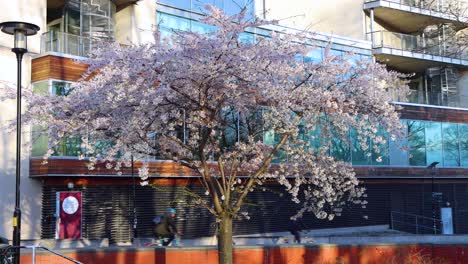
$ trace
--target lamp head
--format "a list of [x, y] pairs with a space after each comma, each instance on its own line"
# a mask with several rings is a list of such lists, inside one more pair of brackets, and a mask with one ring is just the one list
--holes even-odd
[[440, 163], [438, 162], [433, 162], [426, 168], [435, 168], [437, 165], [438, 164]]
[[23, 22], [12, 21], [0, 23], [0, 30], [5, 33], [10, 35], [14, 35], [14, 49], [19, 50], [23, 52], [27, 52], [27, 36], [35, 35], [40, 29], [37, 25], [29, 23]]

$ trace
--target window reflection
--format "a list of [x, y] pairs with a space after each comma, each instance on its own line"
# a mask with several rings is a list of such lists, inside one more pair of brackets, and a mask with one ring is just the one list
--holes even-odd
[[468, 167], [468, 124], [459, 124], [459, 129], [460, 149], [460, 154], [461, 166], [464, 167]]
[[409, 164], [415, 166], [424, 166], [426, 163], [426, 157], [425, 134], [425, 127], [423, 121], [409, 121], [407, 124], [408, 131], [407, 136], [408, 134], [409, 161]]
[[426, 148], [426, 165], [430, 165], [431, 163], [436, 162], [442, 163], [442, 132], [441, 123], [437, 122], [426, 122], [425, 138]]
[[249, 18], [251, 17], [254, 9], [254, 1], [250, 0], [159, 0], [158, 2], [169, 6], [193, 12], [203, 13], [206, 5], [210, 5], [215, 6], [220, 9], [224, 11], [227, 15], [233, 15], [239, 13], [245, 6], [247, 9], [247, 14]]
[[459, 140], [458, 125], [450, 123], [442, 123], [443, 137], [443, 166], [448, 167], [457, 167], [461, 165], [460, 163]]

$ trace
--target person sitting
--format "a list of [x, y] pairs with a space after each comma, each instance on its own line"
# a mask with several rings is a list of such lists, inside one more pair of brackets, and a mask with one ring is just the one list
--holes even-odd
[[159, 222], [160, 223], [155, 223], [154, 232], [156, 239], [162, 239], [163, 241], [163, 246], [167, 246], [174, 240], [176, 235], [179, 235], [179, 233], [176, 226], [175, 221], [176, 210], [173, 208], [168, 208], [166, 213], [162, 216], [160, 217]]

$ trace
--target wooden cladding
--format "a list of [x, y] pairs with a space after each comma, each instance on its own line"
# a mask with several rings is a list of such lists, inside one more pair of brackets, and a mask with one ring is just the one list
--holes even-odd
[[[104, 163], [97, 164], [92, 170], [88, 169], [88, 161], [84, 160], [70, 159], [50, 159], [47, 164], [42, 164], [43, 159], [32, 159], [30, 162], [30, 177], [46, 177], [50, 176], [69, 177], [88, 177], [92, 178], [101, 177], [118, 177], [123, 176], [128, 177], [132, 175], [131, 168], [127, 167], [122, 168], [122, 173], [120, 176], [117, 171], [113, 169], [107, 169]], [[384, 167], [360, 166], [354, 168], [357, 176], [361, 178], [426, 178], [434, 176], [448, 178], [468, 178], [468, 168], [438, 168], [434, 170], [427, 169], [423, 167]], [[189, 177], [187, 176], [197, 177], [198, 175], [195, 171], [171, 161], [150, 161], [148, 167], [151, 175], [155, 175], [161, 177]], [[134, 174], [138, 176], [138, 168], [141, 168], [142, 164], [140, 161], [134, 163]]]
[[[69, 159], [49, 159], [46, 164], [43, 164], [43, 159], [30, 159], [30, 177], [54, 176], [52, 175], [61, 176], [101, 176], [116, 177], [120, 176], [117, 170], [113, 169], [107, 169], [105, 163], [97, 163], [92, 170], [88, 169], [89, 161], [85, 160]], [[197, 176], [196, 172], [188, 168], [171, 161], [154, 161], [149, 163], [148, 168], [151, 174], [153, 174], [164, 177], [177, 176]], [[122, 167], [121, 171], [121, 175], [126, 176], [131, 176], [132, 174], [131, 167]], [[142, 162], [138, 161], [134, 161], [134, 174], [138, 176], [138, 169], [142, 167]]]
[[48, 55], [42, 57], [36, 58], [32, 60], [32, 65], [31, 82], [33, 83], [39, 81], [50, 79], [55, 79], [69, 81], [78, 81], [81, 77], [83, 73], [87, 70], [88, 66], [87, 64], [76, 63], [74, 59], [49, 55]]
[[458, 123], [468, 123], [468, 110], [452, 109], [443, 108], [427, 106], [402, 105], [403, 109], [401, 111], [401, 119], [423, 120], [430, 121], [447, 122]]

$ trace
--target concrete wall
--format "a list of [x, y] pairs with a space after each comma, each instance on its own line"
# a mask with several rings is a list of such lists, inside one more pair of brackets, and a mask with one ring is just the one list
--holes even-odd
[[[0, 235], [11, 239], [12, 235], [12, 217], [14, 208], [15, 196], [16, 140], [16, 136], [15, 131], [8, 133], [2, 128], [0, 135]], [[0, 22], [11, 21], [23, 21], [36, 24], [41, 27], [41, 31], [36, 36], [28, 37], [28, 48], [30, 53], [25, 55], [23, 59], [22, 85], [25, 89], [29, 89], [31, 69], [31, 55], [39, 52], [40, 48], [40, 37], [46, 25], [46, 0], [0, 0], [0, 5], [3, 9], [0, 15]], [[36, 238], [40, 237], [41, 190], [40, 183], [29, 178], [29, 148], [23, 146], [22, 150], [21, 175], [21, 206], [23, 214], [22, 221], [22, 239]], [[17, 74], [16, 69], [16, 61], [15, 54], [10, 51], [13, 45], [13, 37], [0, 32], [0, 81], [6, 81], [15, 87]], [[0, 102], [0, 126], [6, 125], [8, 121], [16, 118], [16, 100]], [[23, 142], [27, 142], [30, 136], [28, 126], [23, 129]]]
[[365, 39], [363, 0], [338, 0], [316, 1], [291, 0], [286, 2], [275, 0], [255, 0], [256, 15], [261, 15], [265, 9], [267, 19], [276, 19], [281, 20], [280, 24], [300, 29], [309, 29], [321, 32], [330, 33], [341, 36], [359, 39]]
[[121, 43], [128, 44], [140, 44], [154, 41], [153, 34], [153, 30], [156, 23], [156, 0], [142, 0], [135, 5], [131, 5], [117, 12], [115, 17], [116, 25], [116, 40]]

